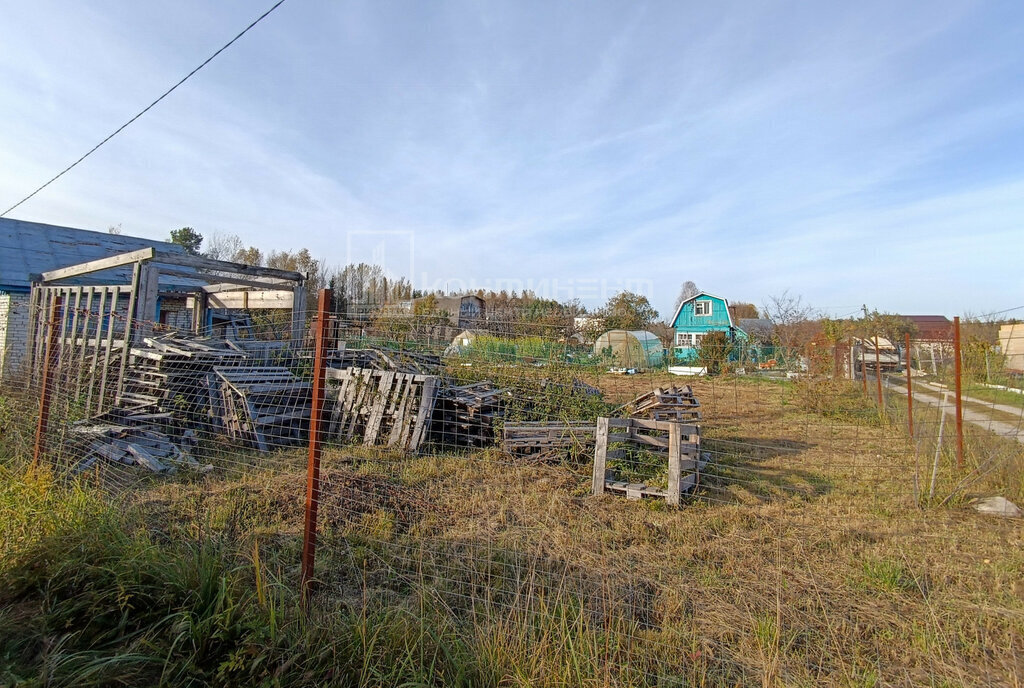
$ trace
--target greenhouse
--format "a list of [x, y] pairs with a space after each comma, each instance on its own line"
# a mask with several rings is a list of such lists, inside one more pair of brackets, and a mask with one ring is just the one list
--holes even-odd
[[611, 357], [612, 365], [628, 368], [644, 369], [657, 367], [662, 365], [664, 358], [664, 347], [659, 337], [651, 332], [644, 331], [611, 330], [599, 336], [594, 346], [594, 351], [597, 355]]

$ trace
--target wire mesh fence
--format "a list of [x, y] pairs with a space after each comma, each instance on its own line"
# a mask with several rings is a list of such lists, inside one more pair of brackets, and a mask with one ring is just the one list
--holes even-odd
[[[871, 339], [824, 342], [798, 350], [726, 352], [709, 375], [680, 377], [670, 348], [658, 363], [627, 361], [538, 326], [460, 332], [453, 342], [432, 318], [403, 315], [368, 323], [341, 322], [325, 307], [309, 313], [306, 339], [220, 336], [130, 320], [97, 301], [51, 299], [34, 304], [39, 327], [23, 369], [3, 375], [5, 459], [31, 455], [52, 474], [138, 514], [149, 539], [221, 537], [239, 552], [258, 597], [304, 598], [304, 628], [336, 632], [339, 615], [354, 621], [349, 638], [372, 666], [344, 676], [306, 656], [304, 668], [315, 680], [375, 684], [419, 675], [434, 683], [648, 685], [833, 684], [1012, 684], [1024, 677], [1024, 564], [1020, 520], [978, 514], [977, 503], [1007, 510], [1024, 501], [1024, 397], [1012, 355], [1024, 345], [1024, 329], [1011, 327], [998, 351], [970, 338], [884, 344]], [[261, 641], [278, 665], [288, 662], [269, 637]]]

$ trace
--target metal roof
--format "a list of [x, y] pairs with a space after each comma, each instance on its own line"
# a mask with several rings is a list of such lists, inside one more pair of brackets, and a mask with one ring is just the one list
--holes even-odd
[[[185, 254], [181, 245], [156, 240], [5, 218], [0, 218], [0, 290], [26, 291], [31, 287], [32, 276], [51, 270], [149, 247], [164, 251]], [[126, 282], [131, 280], [131, 266], [113, 269], [79, 280], [83, 283], [95, 283]], [[186, 278], [170, 280], [175, 284], [194, 281]]]

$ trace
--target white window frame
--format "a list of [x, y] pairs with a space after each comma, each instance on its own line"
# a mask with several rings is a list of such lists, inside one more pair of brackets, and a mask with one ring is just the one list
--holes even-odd
[[[713, 308], [711, 300], [700, 300], [694, 302], [694, 315], [697, 317], [703, 317], [712, 315]], [[706, 306], [706, 312], [704, 312]]]
[[690, 333], [682, 332], [676, 333], [676, 346], [690, 346], [691, 337]]

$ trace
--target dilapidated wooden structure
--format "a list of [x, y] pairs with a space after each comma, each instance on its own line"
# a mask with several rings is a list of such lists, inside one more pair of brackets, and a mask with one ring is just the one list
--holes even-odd
[[[119, 403], [124, 392], [132, 347], [146, 341], [162, 328], [187, 329], [199, 334], [208, 329], [213, 309], [290, 309], [290, 341], [302, 343], [306, 327], [305, 276], [297, 272], [227, 262], [149, 247], [43, 272], [32, 284], [29, 307], [30, 317], [27, 348], [32, 362], [31, 373], [38, 379], [47, 350], [60, 361], [65, 380], [60, 381], [83, 402], [86, 415], [97, 413]], [[166, 313], [177, 313], [174, 323], [168, 323]]]
[[[592, 490], [595, 497], [610, 491], [637, 500], [646, 497], [664, 498], [669, 505], [679, 506], [681, 495], [698, 486], [701, 459], [699, 426], [691, 423], [633, 418], [601, 418], [597, 420]], [[628, 463], [637, 450], [665, 456], [668, 463], [667, 486], [663, 487], [650, 485], [645, 482], [631, 482], [620, 478], [614, 470], [609, 470], [608, 461], [618, 460]]]

